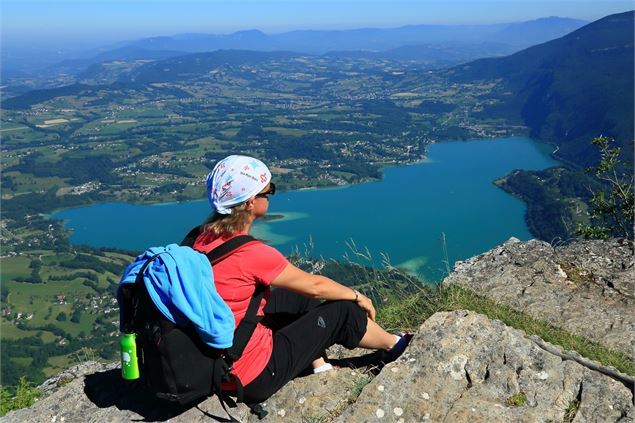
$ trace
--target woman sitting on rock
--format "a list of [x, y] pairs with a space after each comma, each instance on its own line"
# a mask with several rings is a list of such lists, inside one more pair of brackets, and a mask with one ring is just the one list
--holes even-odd
[[[383, 330], [375, 321], [375, 310], [371, 300], [357, 291], [342, 285], [326, 277], [307, 273], [293, 265], [275, 248], [257, 242], [244, 245], [214, 267], [214, 282], [218, 292], [232, 310], [237, 325], [245, 315], [250, 300], [258, 284], [278, 288], [266, 293], [257, 314], [267, 316], [256, 328], [240, 359], [235, 362], [232, 373], [243, 383], [245, 403], [258, 403], [268, 398], [288, 382], [312, 365], [315, 372], [332, 369], [331, 365], [324, 360], [324, 351], [332, 345], [339, 344], [350, 349], [358, 347], [387, 351], [385, 362], [394, 360], [402, 353], [412, 335], [393, 335]], [[275, 184], [271, 182], [271, 174], [265, 164], [255, 158], [233, 155], [217, 163], [207, 180], [208, 197], [214, 212], [192, 246], [205, 254], [234, 236], [248, 234], [255, 219], [266, 215], [271, 195], [275, 195]], [[225, 384], [224, 389], [234, 389], [231, 385]]]

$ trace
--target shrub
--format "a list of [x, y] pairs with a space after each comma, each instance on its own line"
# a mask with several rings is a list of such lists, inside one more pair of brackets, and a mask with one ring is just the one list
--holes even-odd
[[624, 169], [628, 169], [628, 165], [620, 162], [619, 157], [622, 150], [618, 147], [610, 147], [612, 139], [601, 136], [591, 142], [600, 149], [600, 162], [594, 167], [590, 167], [587, 172], [592, 173], [606, 188], [602, 191], [592, 192], [590, 220], [592, 224], [585, 226], [579, 226], [577, 233], [587, 238], [596, 238], [605, 239], [611, 237], [621, 237], [633, 240], [634, 198], [633, 188], [634, 182], [632, 167], [629, 176]]
[[13, 397], [10, 391], [3, 386], [0, 386], [0, 398], [1, 402], [0, 407], [0, 416], [5, 416], [9, 411], [28, 407], [34, 404], [37, 399], [41, 395], [41, 391], [33, 387], [24, 376], [19, 379], [19, 383], [15, 388], [15, 394]]

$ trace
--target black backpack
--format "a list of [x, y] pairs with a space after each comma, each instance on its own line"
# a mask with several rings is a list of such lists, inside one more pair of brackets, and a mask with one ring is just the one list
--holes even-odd
[[[143, 277], [146, 267], [158, 256], [153, 256], [145, 262], [138, 274], [134, 284], [127, 284], [122, 287], [122, 308], [127, 307], [127, 321], [121, 323], [124, 330], [136, 332], [137, 354], [141, 379], [145, 386], [159, 398], [181, 406], [192, 405], [211, 395], [217, 395], [223, 408], [227, 413], [226, 404], [236, 408], [236, 402], [243, 402], [242, 385], [239, 379], [230, 374], [233, 364], [242, 354], [257, 324], [261, 319], [256, 314], [266, 289], [263, 285], [257, 285], [244, 318], [235, 330], [233, 344], [230, 348], [222, 350], [212, 348], [201, 341], [193, 325], [179, 327], [166, 318], [154, 304], [146, 289]], [[221, 261], [246, 244], [259, 241], [249, 235], [241, 235], [233, 238], [206, 254], [212, 266]], [[221, 390], [221, 383], [235, 381], [236, 387], [236, 401], [229, 397], [228, 393]], [[191, 247], [200, 232], [199, 226], [188, 233], [181, 245]], [[247, 404], [253, 413], [261, 419], [268, 413], [258, 404]]]

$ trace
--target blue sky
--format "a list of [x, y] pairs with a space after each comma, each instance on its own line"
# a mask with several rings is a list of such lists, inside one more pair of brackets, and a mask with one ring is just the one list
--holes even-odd
[[238, 0], [234, 1], [206, 0], [167, 1], [163, 0], [38, 0], [0, 0], [2, 19], [2, 39], [5, 44], [69, 43], [86, 44], [110, 42], [144, 37], [188, 32], [227, 33], [245, 29], [259, 29], [268, 33], [300, 29], [337, 29], [367, 27], [392, 27], [413, 24], [476, 24], [521, 21], [548, 16], [570, 17], [591, 21], [613, 13], [625, 11], [633, 8], [633, 1], [599, 0], [588, 1], [572, 0], [496, 0], [492, 1], [464, 0], [346, 0], [342, 1], [276, 0]]

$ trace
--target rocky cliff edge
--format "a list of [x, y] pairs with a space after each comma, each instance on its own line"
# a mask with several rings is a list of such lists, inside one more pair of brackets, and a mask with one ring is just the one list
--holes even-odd
[[[466, 311], [436, 313], [422, 324], [403, 356], [379, 371], [363, 366], [367, 351], [355, 350], [354, 357], [340, 362], [349, 365], [359, 364], [358, 368], [344, 367], [325, 373], [296, 378], [264, 404], [269, 414], [262, 422], [511, 422], [635, 422], [633, 402], [633, 378], [593, 363], [587, 365], [557, 347], [479, 314]], [[31, 408], [14, 411], [1, 418], [1, 422], [124, 422], [135, 421], [208, 422], [210, 418], [222, 421], [227, 417], [216, 398], [209, 398], [193, 408], [182, 410], [167, 407], [151, 399], [137, 388], [122, 381], [115, 364], [109, 366], [88, 362], [69, 370], [46, 382], [42, 387], [48, 393]], [[531, 257], [520, 253], [523, 243], [513, 241], [457, 266], [457, 272], [485, 281], [487, 267], [491, 261], [492, 278], [506, 284], [533, 274], [534, 285], [526, 287], [524, 296], [537, 284], [551, 284], [552, 289], [560, 291], [567, 289], [567, 278], [559, 275], [558, 267], [567, 275], [568, 263], [588, 270], [584, 256], [589, 250], [585, 243], [570, 248], [564, 256], [559, 256], [544, 245], [530, 245]], [[606, 263], [592, 268], [593, 284], [614, 266], [623, 267], [622, 262], [594, 258], [592, 263]], [[258, 422], [244, 405], [229, 411], [242, 422]], [[632, 330], [627, 325], [622, 333], [623, 338], [632, 339]], [[511, 276], [516, 267], [534, 269]], [[586, 296], [598, 296], [590, 291], [595, 287], [589, 287]], [[332, 358], [340, 353], [336, 347], [331, 352]], [[617, 330], [609, 339], [619, 338]], [[615, 304], [610, 293], [610, 308]]]
[[558, 247], [536, 240], [525, 242], [513, 238], [505, 243], [481, 255], [456, 263], [454, 271], [443, 281], [445, 285], [455, 284], [468, 288], [476, 293], [526, 313], [535, 318], [545, 320], [562, 329], [635, 357], [635, 277], [633, 244], [623, 240], [600, 241], [581, 241]]

